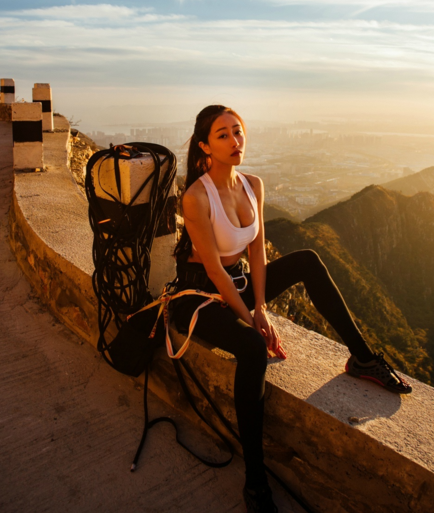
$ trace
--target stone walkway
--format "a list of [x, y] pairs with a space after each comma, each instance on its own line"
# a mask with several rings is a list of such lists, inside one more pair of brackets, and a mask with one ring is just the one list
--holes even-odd
[[[173, 428], [160, 424], [150, 432], [137, 472], [130, 473], [129, 468], [139, 440], [143, 423], [141, 388], [127, 377], [114, 372], [88, 344], [84, 343], [50, 315], [34, 296], [9, 247], [7, 222], [12, 188], [12, 168], [0, 162], [0, 462], [0, 509], [1, 513], [24, 512], [102, 512], [106, 513], [165, 512], [241, 512], [245, 510], [241, 495], [244, 474], [242, 459], [236, 458], [228, 468], [215, 470], [205, 467], [175, 443]], [[170, 415], [179, 421], [182, 438], [205, 455], [224, 456], [199, 429], [171, 411], [164, 403], [150, 396], [150, 416]], [[301, 511], [282, 490], [272, 484], [279, 512]]]

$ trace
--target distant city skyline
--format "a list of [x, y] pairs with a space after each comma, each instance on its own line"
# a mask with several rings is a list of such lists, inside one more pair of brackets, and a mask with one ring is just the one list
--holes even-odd
[[81, 119], [80, 129], [94, 130], [110, 124], [166, 123], [191, 120], [204, 105], [221, 102], [232, 106], [246, 119], [288, 122], [303, 119], [387, 120], [392, 125], [434, 125], [434, 2], [426, 0], [200, 0], [121, 1], [78, 0], [69, 2], [63, 0], [17, 0], [10, 2], [0, 1], [2, 78], [15, 78], [18, 97], [30, 101], [34, 82], [49, 82], [53, 89], [54, 106], [57, 111], [76, 120]]

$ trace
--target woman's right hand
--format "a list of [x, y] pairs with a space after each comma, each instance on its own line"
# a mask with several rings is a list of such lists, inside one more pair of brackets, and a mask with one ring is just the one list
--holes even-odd
[[264, 337], [268, 348], [271, 352], [280, 358], [284, 359], [286, 358], [286, 354], [282, 347], [281, 340], [280, 336], [277, 330], [272, 323], [266, 312], [266, 305], [261, 305], [263, 306], [255, 308], [254, 317], [253, 315], [254, 326], [259, 333]]

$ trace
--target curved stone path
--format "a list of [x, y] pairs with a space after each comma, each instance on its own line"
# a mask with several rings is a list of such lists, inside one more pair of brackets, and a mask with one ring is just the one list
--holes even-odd
[[[227, 468], [216, 470], [207, 468], [185, 452], [174, 440], [174, 433], [170, 426], [160, 425], [150, 431], [138, 470], [132, 474], [129, 467], [140, 437], [143, 419], [142, 394], [137, 384], [109, 368], [90, 345], [84, 343], [56, 320], [34, 296], [8, 245], [8, 213], [12, 191], [12, 167], [0, 162], [0, 511], [4, 513], [81, 512], [127, 513], [146, 512], [245, 512], [241, 496], [243, 481], [243, 463], [239, 457]], [[188, 423], [152, 395], [150, 401], [151, 417], [170, 414], [180, 422], [182, 437], [206, 456], [212, 445], [196, 426]], [[272, 484], [280, 512], [301, 511], [283, 492]], [[216, 448], [213, 455], [220, 456]]]

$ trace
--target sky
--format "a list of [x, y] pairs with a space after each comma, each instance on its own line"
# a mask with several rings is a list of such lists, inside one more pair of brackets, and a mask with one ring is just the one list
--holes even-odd
[[233, 107], [246, 119], [284, 123], [299, 120], [361, 120], [413, 126], [434, 125], [434, 0], [128, 0], [75, 0], [0, 0], [0, 66], [2, 78], [14, 78], [18, 97], [31, 102], [31, 90], [35, 82], [51, 83], [55, 110], [71, 118], [81, 120], [80, 129], [114, 131], [116, 125], [143, 124], [192, 120], [201, 108], [211, 103], [221, 103]]

